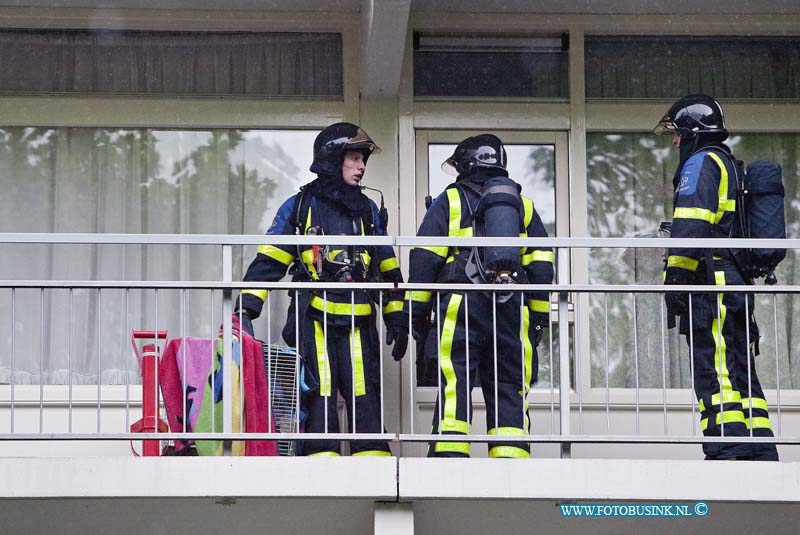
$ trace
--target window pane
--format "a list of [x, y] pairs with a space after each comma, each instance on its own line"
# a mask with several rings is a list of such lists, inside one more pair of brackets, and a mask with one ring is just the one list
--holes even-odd
[[[262, 234], [268, 226], [280, 203], [311, 178], [307, 170], [316, 131], [107, 129], [103, 128], [35, 128], [16, 127], [0, 129], [0, 189], [15, 192], [0, 199], [0, 228], [7, 232]], [[42, 315], [39, 290], [17, 291], [15, 325], [17, 341], [14, 368], [14, 383], [67, 383], [71, 364], [73, 384], [97, 382], [97, 336], [102, 337], [100, 371], [102, 383], [138, 382], [138, 364], [131, 358], [126, 329], [168, 328], [172, 337], [186, 335], [212, 337], [222, 318], [211, 316], [209, 291], [191, 291], [186, 295], [187, 317], [182, 316], [182, 298], [177, 291], [159, 291], [157, 306], [155, 292], [131, 290], [128, 304], [122, 290], [74, 290], [72, 297], [72, 324], [69, 320], [70, 295], [66, 290], [47, 290]], [[2, 245], [1, 279], [88, 280], [220, 280], [222, 254], [217, 246], [146, 246]], [[0, 339], [11, 341], [10, 290], [0, 294]], [[235, 281], [255, 255], [256, 247], [235, 248]], [[279, 339], [285, 308], [276, 294], [271, 332], [273, 341]], [[0, 382], [10, 381], [11, 355], [0, 355]], [[266, 339], [266, 319], [258, 332]], [[220, 307], [220, 295], [216, 295], [215, 309]]]
[[[589, 223], [590, 235], [600, 237], [622, 237], [655, 236], [660, 221], [671, 220], [672, 198], [672, 177], [678, 161], [668, 137], [649, 134], [592, 133], [587, 136]], [[665, 374], [667, 388], [691, 387], [688, 351], [686, 343], [676, 332], [662, 327], [662, 295], [640, 295], [636, 297], [636, 317], [634, 330], [634, 303], [631, 294], [609, 295], [607, 303], [602, 295], [592, 295], [590, 318], [592, 385], [600, 388], [606, 384], [606, 358], [608, 362], [608, 380], [611, 387], [634, 387], [638, 368], [638, 386], [660, 388]], [[800, 384], [800, 373], [792, 359], [798, 348], [793, 336], [800, 331], [800, 303], [794, 295], [777, 297], [778, 340], [776, 345], [773, 301], [771, 296], [762, 295], [757, 297], [756, 314], [761, 334], [761, 356], [757, 358], [758, 373], [764, 387], [774, 388], [777, 382], [776, 369], [780, 370], [780, 388], [797, 388]], [[728, 142], [737, 157], [748, 162], [760, 159], [772, 159], [783, 166], [786, 191], [787, 236], [800, 236], [800, 217], [795, 206], [800, 184], [800, 134], [747, 134], [731, 137]], [[589, 258], [589, 282], [600, 284], [660, 284], [664, 250], [625, 250], [594, 249]], [[790, 250], [776, 271], [780, 284], [795, 285], [800, 284], [800, 268], [796, 252]]]
[[14, 93], [111, 93], [161, 95], [343, 96], [341, 35], [333, 33], [227, 33], [33, 30], [2, 30], [0, 36], [0, 91]]
[[677, 98], [688, 94], [702, 92], [720, 98], [749, 98], [794, 99], [800, 98], [800, 41], [796, 38], [757, 38], [627, 37], [592, 37], [586, 39], [586, 95], [590, 98]]
[[568, 54], [562, 47], [562, 37], [488, 36], [442, 36], [434, 38], [438, 44], [431, 47], [417, 46], [414, 51], [414, 96], [568, 98]]

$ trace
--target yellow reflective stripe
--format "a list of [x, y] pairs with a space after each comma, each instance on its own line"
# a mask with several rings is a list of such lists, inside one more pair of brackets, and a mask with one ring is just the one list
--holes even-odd
[[457, 188], [451, 188], [446, 190], [449, 203], [449, 236], [459, 236], [461, 227], [460, 225], [461, 217], [461, 202], [460, 195]]
[[246, 289], [241, 292], [243, 294], [251, 295], [256, 297], [262, 301], [266, 301], [268, 294], [268, 290], [262, 289]]
[[318, 276], [316, 271], [316, 267], [314, 264], [314, 251], [311, 247], [301, 252], [301, 256], [302, 260], [307, 267], [311, 275], [313, 280], [318, 280]]
[[736, 203], [735, 199], [721, 199], [719, 203], [719, 212], [735, 212], [736, 208]]
[[391, 452], [380, 450], [366, 450], [363, 451], [352, 453], [352, 457], [361, 456], [372, 456], [381, 457], [392, 456]]
[[371, 255], [366, 251], [362, 251], [360, 254], [364, 266], [370, 266], [371, 262]]
[[489, 449], [489, 458], [530, 458], [530, 453], [526, 450], [518, 447], [510, 446], [494, 446]]
[[[519, 336], [522, 343], [523, 350], [524, 374], [523, 397], [531, 386], [532, 370], [533, 348], [528, 333], [530, 325], [530, 311], [524, 307], [520, 307], [522, 316]], [[524, 398], [524, 411], [527, 415], [527, 398]]]
[[337, 452], [329, 451], [322, 451], [324, 452], [320, 452], [309, 454], [308, 457], [332, 457], [339, 456], [341, 455]]
[[307, 210], [305, 226], [304, 225], [303, 234], [305, 235], [310, 227], [311, 227], [311, 209], [310, 205], [308, 210]]
[[771, 425], [769, 419], [765, 417], [752, 417], [752, 426], [749, 419], [745, 417], [745, 423], [749, 429], [771, 429]]
[[750, 409], [750, 408], [763, 410], [768, 411], [767, 401], [762, 398], [742, 398], [741, 402], [743, 409]]
[[718, 198], [719, 202], [718, 209], [715, 215], [714, 223], [718, 224], [726, 211], [735, 211], [735, 202], [734, 200], [733, 210], [727, 209], [729, 205], [728, 200], [728, 174], [727, 169], [718, 155], [712, 152], [706, 153], [716, 162], [720, 170], [720, 182], [718, 190]]
[[526, 266], [535, 261], [550, 262], [550, 263], [554, 262], [554, 252], [552, 251], [534, 250], [533, 252], [523, 255], [521, 261], [522, 265]]
[[[719, 319], [715, 317], [712, 322], [712, 335], [715, 343], [714, 366], [721, 389], [723, 399], [733, 390], [729, 377], [729, 370], [727, 369], [726, 352], [726, 342], [724, 336], [722, 336], [722, 329], [725, 323], [727, 311], [727, 307], [722, 304], [724, 294], [718, 294]], [[719, 274], [722, 274], [724, 282], [724, 272], [716, 272], [717, 284], [719, 284]]]
[[444, 258], [448, 257], [448, 252], [449, 248], [446, 246], [441, 247], [437, 246], [417, 246], [413, 249], [418, 249], [425, 250]]
[[529, 309], [535, 312], [545, 313], [549, 313], [550, 309], [550, 305], [549, 301], [541, 300], [531, 299], [527, 301]]
[[525, 432], [522, 428], [508, 427], [501, 427], [499, 428], [493, 428], [488, 431], [488, 435], [507, 436], [525, 436]]
[[[726, 423], [747, 423], [743, 413], [740, 411], [731, 410], [733, 411], [724, 411], [724, 413], [717, 413], [715, 419], [716, 425], [720, 425], [723, 420]], [[706, 432], [708, 425], [708, 418], [703, 418], [701, 421], [701, 430]]]
[[533, 218], [534, 210], [534, 205], [532, 200], [526, 197], [522, 196], [522, 200], [524, 209], [524, 225], [527, 230]]
[[[715, 284], [719, 286], [726, 286], [725, 272], [723, 271], [715, 271]], [[720, 294], [720, 300], [721, 298], [721, 294]]]
[[403, 307], [403, 301], [389, 301], [383, 309], [383, 313], [385, 314], [402, 311]]
[[440, 424], [439, 429], [440, 432], [456, 432], [464, 434], [470, 434], [471, 426], [468, 422], [449, 418], [445, 418]]
[[677, 207], [674, 211], [673, 219], [693, 219], [706, 221], [712, 224], [715, 222], [715, 214], [709, 210], [701, 208]]
[[470, 444], [463, 442], [437, 442], [434, 451], [437, 453], [461, 453], [470, 456]]
[[413, 301], [425, 303], [429, 302], [432, 295], [432, 291], [406, 291], [405, 296], [405, 300], [411, 299]]
[[362, 341], [359, 327], [357, 327], [351, 332], [350, 343], [350, 350], [354, 376], [355, 396], [364, 396], [366, 392], [362, 346]]
[[695, 273], [700, 261], [688, 257], [676, 255], [669, 255], [667, 262], [667, 267], [675, 267], [685, 269]]
[[259, 247], [258, 252], [283, 264], [289, 266], [294, 260], [294, 256], [291, 254], [273, 245], [263, 245]]
[[452, 346], [455, 333], [457, 318], [462, 297], [460, 294], [452, 294], [449, 301], [443, 323], [440, 344], [440, 363], [442, 373], [445, 379], [443, 420], [456, 420], [457, 396], [456, 388], [457, 384], [457, 379], [451, 357]]
[[[740, 392], [734, 391], [725, 391], [723, 394], [723, 403], [738, 403], [742, 401]], [[712, 394], [711, 402], [712, 406], [716, 405], [720, 405], [720, 393]], [[699, 409], [701, 412], [706, 410], [704, 401], [701, 398], [699, 401]]]
[[338, 303], [330, 301], [326, 301], [318, 296], [313, 296], [310, 302], [312, 308], [322, 311], [327, 310], [327, 314], [344, 315], [366, 316], [370, 315], [372, 310], [370, 304], [355, 304], [354, 306], [349, 303]]
[[399, 269], [399, 264], [396, 257], [389, 257], [381, 262], [379, 265], [379, 271], [382, 273], [395, 269]]
[[320, 396], [327, 397], [331, 395], [331, 375], [329, 363], [329, 359], [326, 358], [325, 337], [322, 325], [319, 321], [314, 321], [315, 337], [316, 352], [320, 390]]

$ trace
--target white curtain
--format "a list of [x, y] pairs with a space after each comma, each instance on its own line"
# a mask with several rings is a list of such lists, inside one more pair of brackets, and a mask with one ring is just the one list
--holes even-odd
[[[0, 188], [5, 192], [0, 199], [0, 232], [42, 232], [263, 234], [280, 203], [310, 178], [306, 169], [316, 131], [169, 130], [19, 127], [0, 129]], [[211, 337], [220, 323], [221, 293], [214, 295], [214, 308], [210, 291], [138, 290], [55, 289], [45, 290], [0, 290], [0, 383], [97, 384], [125, 384], [139, 381], [139, 369], [130, 349], [129, 329], [169, 329], [170, 338], [185, 335]], [[115, 245], [3, 245], [0, 279], [91, 280], [218, 280], [221, 276], [221, 249], [215, 246]], [[255, 246], [235, 249], [234, 278], [240, 277], [255, 253]], [[278, 339], [285, 306], [274, 301], [272, 342]]]

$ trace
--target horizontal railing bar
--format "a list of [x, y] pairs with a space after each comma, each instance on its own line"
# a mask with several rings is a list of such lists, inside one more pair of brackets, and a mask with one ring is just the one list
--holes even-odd
[[708, 248], [731, 249], [754, 248], [771, 248], [800, 249], [800, 239], [680, 238], [644, 238], [628, 237], [610, 238], [588, 237], [507, 237], [376, 236], [284, 235], [173, 234], [114, 234], [92, 233], [0, 233], [0, 243], [19, 244], [85, 244], [93, 245], [116, 244], [151, 245], [261, 245], [265, 244], [286, 245], [336, 245], [457, 246], [533, 246], [559, 248], [643, 248], [668, 248], [672, 247], [704, 249]]
[[[202, 281], [96, 281], [74, 280], [12, 280], [0, 280], [0, 288], [109, 289], [283, 289], [336, 289], [346, 291], [354, 290], [354, 283], [318, 282], [232, 282]], [[553, 292], [595, 293], [654, 293], [675, 292], [716, 293], [720, 291], [720, 287], [711, 285], [648, 285], [626, 284], [610, 285], [561, 284], [544, 285], [540, 284], [517, 284], [504, 286], [495, 284], [449, 283], [382, 283], [360, 282], [357, 289], [382, 290], [400, 289], [405, 290], [482, 291], [499, 292], [497, 293], [542, 291]], [[800, 288], [794, 286], [739, 285], [725, 287], [725, 293], [782, 294], [800, 293]]]
[[76, 244], [93, 245], [116, 244], [147, 245], [262, 245], [266, 244], [285, 245], [393, 245], [392, 236], [354, 236], [320, 235], [309, 236], [301, 235], [240, 235], [218, 234], [132, 234], [74, 233], [0, 233], [0, 243], [55, 244]]
[[235, 441], [264, 440], [286, 441], [305, 440], [379, 440], [403, 443], [422, 442], [458, 442], [481, 443], [511, 442], [526, 443], [638, 444], [673, 444], [738, 443], [800, 445], [800, 437], [714, 437], [692, 436], [594, 435], [534, 435], [512, 436], [482, 435], [419, 435], [386, 433], [382, 434], [314, 433], [12, 433], [0, 434], [0, 441], [64, 441], [167, 440], [231, 440]]

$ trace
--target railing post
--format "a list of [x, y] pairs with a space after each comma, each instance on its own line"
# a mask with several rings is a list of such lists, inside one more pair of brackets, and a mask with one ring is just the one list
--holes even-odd
[[[561, 437], [567, 437], [571, 434], [570, 425], [570, 378], [569, 323], [569, 293], [561, 290], [558, 294], [559, 356], [559, 369], [560, 373], [559, 386], [560, 431]], [[557, 256], [557, 284], [566, 284], [570, 280], [569, 273], [569, 248], [559, 248]], [[571, 442], [561, 442], [561, 458], [571, 458]]]
[[[223, 340], [223, 358], [222, 377], [223, 383], [222, 387], [223, 417], [223, 434], [232, 434], [233, 413], [233, 392], [232, 383], [233, 379], [232, 352], [232, 317], [233, 311], [232, 292], [230, 288], [223, 289], [222, 310]], [[232, 282], [232, 245], [222, 245], [222, 277], [224, 283]], [[228, 440], [223, 440], [223, 455], [232, 455], [232, 442]]]

